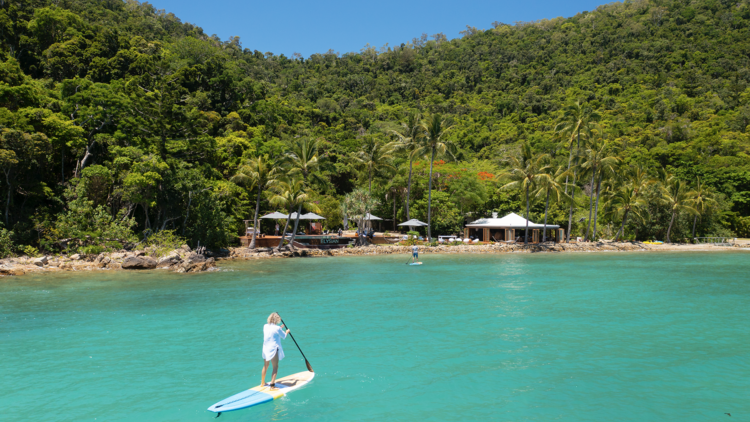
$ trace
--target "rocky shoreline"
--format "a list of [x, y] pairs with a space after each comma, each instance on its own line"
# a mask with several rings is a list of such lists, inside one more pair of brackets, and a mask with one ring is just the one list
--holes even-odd
[[215, 258], [194, 252], [186, 245], [165, 254], [160, 254], [154, 250], [132, 251], [124, 251], [94, 255], [81, 255], [77, 254], [70, 256], [63, 255], [34, 258], [23, 257], [0, 259], [0, 276], [20, 276], [28, 273], [72, 271], [115, 270], [135, 270], [166, 269], [174, 272], [185, 273], [208, 271], [215, 268]]
[[[230, 260], [268, 259], [303, 257], [359, 256], [371, 255], [411, 254], [411, 246], [385, 245], [324, 250], [316, 249], [304, 249], [276, 251], [270, 248], [253, 250], [242, 247], [232, 248], [220, 257], [209, 257], [191, 250], [186, 244], [180, 248], [161, 254], [154, 250], [134, 251], [123, 251], [96, 255], [48, 256], [37, 258], [21, 257], [0, 259], [0, 276], [18, 276], [30, 273], [71, 271], [164, 269], [180, 273], [190, 273], [216, 270], [217, 261]], [[419, 246], [420, 254], [493, 254], [516, 253], [560, 253], [666, 251], [727, 251], [750, 246], [746, 244], [737, 244], [730, 246], [683, 244], [670, 244], [656, 245], [637, 242], [582, 242], [566, 244], [502, 244]]]

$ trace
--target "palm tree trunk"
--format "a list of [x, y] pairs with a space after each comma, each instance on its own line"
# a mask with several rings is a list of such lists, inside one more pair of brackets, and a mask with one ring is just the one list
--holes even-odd
[[[570, 234], [572, 226], [572, 219], [573, 215], [574, 201], [572, 201], [570, 206], [569, 213], [569, 218], [567, 231], [566, 238], [566, 243], [570, 243]], [[577, 135], [577, 143], [576, 150], [578, 154], [580, 147], [580, 130], [578, 130]], [[575, 192], [575, 188], [572, 189], [571, 198], [574, 200]], [[576, 179], [576, 172], [574, 169], [573, 178], [574, 184]], [[570, 158], [572, 158], [572, 145], [571, 147], [571, 156], [569, 159], [568, 171], [570, 168]], [[566, 175], [566, 194], [567, 192], [567, 180], [568, 180]], [[577, 157], [577, 164], [579, 163], [579, 159]]]
[[529, 188], [527, 185], [526, 190], [526, 223], [525, 234], [524, 245], [528, 245], [528, 238], [529, 208]]
[[147, 229], [151, 229], [151, 225], [149, 217], [148, 205], [146, 204], [142, 204], [142, 207], [144, 211], [145, 217], [145, 225]]
[[251, 240], [249, 247], [251, 249], [256, 249], [256, 236], [258, 224], [258, 220], [259, 206], [262, 189], [261, 191], [261, 185], [262, 184], [258, 183], [258, 191], [257, 195], [255, 212], [254, 217], [253, 223], [254, 225], [253, 232]]
[[6, 182], [8, 186], [8, 190], [6, 202], [5, 213], [5, 227], [9, 229], [9, 207], [11, 199], [12, 187], [12, 186], [9, 180], [9, 176], [10, 170], [6, 171], [4, 171], [6, 178]]
[[435, 147], [432, 148], [430, 166], [430, 170], [428, 186], [428, 217], [427, 215], [428, 221], [427, 238], [428, 242], [431, 242], [431, 190], [432, 182], [433, 164], [436, 151]]
[[[569, 159], [567, 169], [567, 173], [570, 170], [572, 161], [572, 144], [571, 146], [569, 155]], [[567, 174], [566, 173], [565, 186], [565, 192], [567, 195], [568, 185], [568, 179], [569, 175]]]
[[285, 225], [281, 234], [281, 239], [278, 246], [277, 246], [276, 250], [279, 251], [283, 245], [286, 231], [288, 227], [291, 216], [291, 214], [290, 214], [287, 219]]
[[[569, 243], [570, 241], [570, 233], [572, 225], [573, 208], [574, 204], [575, 189], [572, 189], [571, 196], [572, 201], [570, 206], [569, 213], [569, 218], [567, 231], [566, 236], [566, 242]], [[575, 179], [575, 171], [574, 173], [574, 181]]]
[[624, 236], [624, 227], [626, 223], [629, 211], [627, 208], [624, 214], [623, 219], [621, 226], [621, 227], [618, 231], [615, 238], [615, 242], [619, 241], [619, 239], [621, 232]]
[[599, 178], [596, 189], [596, 203], [594, 213], [594, 222], [593, 235], [592, 237], [595, 242], [597, 230], [598, 212], [598, 206], [600, 195], [600, 188], [602, 180], [602, 176], [600, 172]]
[[369, 176], [369, 193], [371, 196], [372, 182], [372, 169], [370, 169]]
[[410, 220], [410, 208], [409, 210], [410, 202], [410, 193], [411, 189], [412, 177], [413, 162], [410, 156], [410, 164], [408, 182], [407, 188], [406, 207], [406, 221]]
[[590, 203], [589, 218], [587, 224], [586, 234], [585, 237], [585, 241], [589, 241], [589, 236], [591, 225], [591, 221], [593, 208], [594, 188], [594, 182], [596, 173], [596, 169], [592, 169], [591, 187], [592, 191], [590, 198]]
[[295, 221], [294, 228], [290, 241], [290, 247], [293, 251], [295, 248], [293, 244], [294, 239], [297, 233], [298, 226], [299, 222], [302, 205], [301, 203], [298, 208], [297, 215]]
[[696, 227], [698, 215], [697, 214], [694, 218], [694, 222], [693, 225], [691, 238], [694, 239], [695, 237]]
[[543, 243], [546, 242], [547, 219], [548, 213], [549, 200], [549, 196], [550, 192], [548, 187], [547, 192], [545, 206], [544, 226], [543, 233]]
[[671, 243], [670, 238], [671, 231], [675, 217], [676, 213], [677, 212], [673, 212], [672, 215], [668, 229], [666, 237], [666, 243]]
[[396, 195], [394, 193], [393, 204], [393, 230], [396, 231], [396, 203], [397, 203], [396, 199]]

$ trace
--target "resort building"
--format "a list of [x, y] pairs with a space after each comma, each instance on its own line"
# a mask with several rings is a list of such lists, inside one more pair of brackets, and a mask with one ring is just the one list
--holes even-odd
[[[466, 225], [464, 231], [464, 237], [477, 239], [483, 242], [523, 242], [525, 230], [527, 226], [527, 220], [524, 218], [514, 213], [509, 214], [501, 218], [497, 218], [497, 213], [493, 213], [491, 218], [482, 218]], [[545, 226], [542, 224], [538, 224], [528, 221], [529, 243], [540, 243], [543, 237], [542, 232]], [[564, 230], [557, 225], [547, 225], [547, 241], [564, 242], [565, 238]]]

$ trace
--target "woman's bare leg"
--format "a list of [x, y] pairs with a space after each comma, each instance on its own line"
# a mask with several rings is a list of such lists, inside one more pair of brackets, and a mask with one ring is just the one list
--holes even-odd
[[265, 379], [267, 370], [269, 365], [269, 361], [264, 360], [264, 364], [262, 372], [262, 380], [260, 385], [263, 386], [265, 383]]
[[271, 383], [272, 387], [275, 383], [275, 381], [277, 376], [279, 359], [279, 353], [277, 350], [277, 352], [271, 361], [273, 367]]

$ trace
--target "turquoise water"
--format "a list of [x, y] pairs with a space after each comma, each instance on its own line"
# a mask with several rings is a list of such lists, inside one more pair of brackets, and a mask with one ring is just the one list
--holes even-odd
[[[281, 399], [259, 407], [222, 414], [220, 421], [442, 421], [465, 420], [532, 421], [706, 421], [750, 418], [750, 253], [648, 253], [422, 256], [423, 267], [404, 266], [408, 256], [268, 260], [227, 264], [224, 271], [192, 275], [162, 272], [49, 274], [0, 280], [0, 420], [49, 421], [210, 421], [213, 417], [207, 406], [260, 382], [262, 327], [269, 312], [277, 310], [289, 325], [318, 375], [310, 385]], [[280, 375], [303, 371], [304, 363], [290, 338], [286, 340]]]

